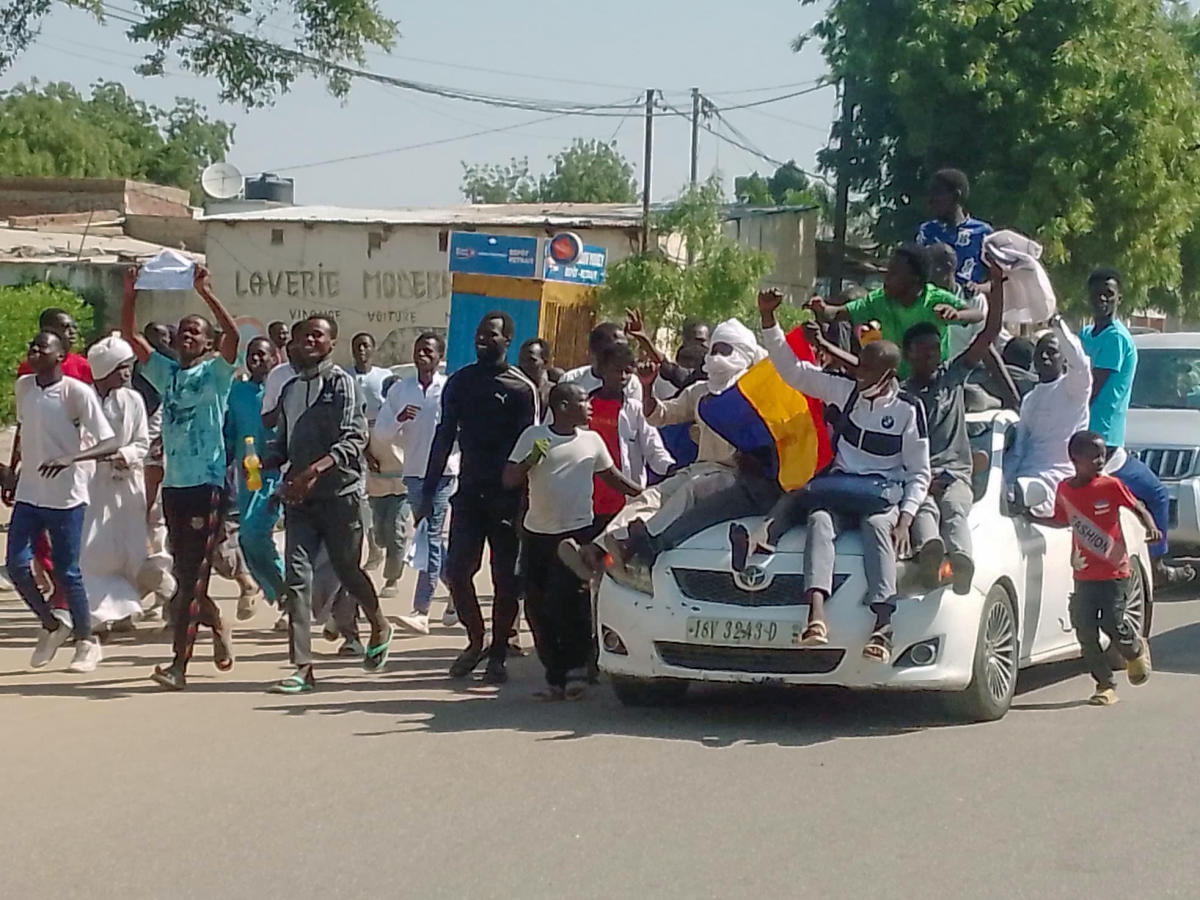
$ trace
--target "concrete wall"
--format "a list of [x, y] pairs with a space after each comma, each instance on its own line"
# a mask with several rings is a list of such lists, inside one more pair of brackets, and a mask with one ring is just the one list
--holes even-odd
[[[417, 334], [430, 329], [445, 333], [449, 317], [451, 286], [445, 243], [448, 228], [434, 225], [404, 226], [324, 222], [300, 223], [251, 221], [235, 222], [207, 222], [206, 258], [215, 290], [238, 319], [244, 334], [256, 329], [261, 333], [272, 320], [292, 322], [317, 312], [337, 318], [341, 339], [335, 354], [339, 361], [349, 360], [350, 336], [359, 331], [371, 332], [377, 340], [377, 362], [387, 365], [411, 361], [411, 346]], [[628, 256], [638, 248], [628, 232], [616, 229], [580, 229], [584, 241], [606, 247], [610, 264]], [[544, 237], [544, 228], [480, 227], [481, 232]]]
[[188, 191], [177, 188], [120, 179], [95, 179], [12, 177], [0, 179], [0, 217], [31, 215], [49, 213], [87, 212], [91, 210], [115, 210], [122, 214], [156, 215], [190, 217]]
[[774, 213], [746, 214], [726, 220], [724, 227], [726, 233], [745, 246], [771, 253], [774, 258], [774, 268], [762, 281], [763, 286], [778, 288], [795, 302], [805, 302], [811, 296], [817, 277], [816, 233], [818, 224], [818, 214], [816, 210], [788, 211]]

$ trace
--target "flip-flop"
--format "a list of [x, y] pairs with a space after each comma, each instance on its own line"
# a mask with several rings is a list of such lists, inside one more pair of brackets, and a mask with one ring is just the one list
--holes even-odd
[[750, 535], [745, 526], [738, 522], [734, 522], [729, 525], [728, 535], [731, 548], [731, 567], [734, 572], [744, 572], [750, 552]]
[[387, 633], [383, 641], [377, 645], [368, 646], [362, 660], [363, 669], [368, 672], [377, 672], [383, 669], [389, 657], [391, 644], [395, 633], [395, 626], [389, 623]]
[[293, 674], [286, 677], [274, 685], [268, 690], [272, 693], [283, 694], [299, 694], [313, 691], [316, 685], [310, 680], [312, 675], [305, 677], [298, 674]]
[[819, 620], [814, 622], [809, 623], [802, 633], [799, 645], [802, 647], [808, 647], [823, 646], [829, 644], [828, 631], [828, 627], [824, 621]]
[[863, 649], [862, 654], [864, 659], [881, 664], [886, 664], [890, 662], [892, 649], [892, 630], [891, 626], [875, 629]]
[[547, 686], [533, 692], [531, 696], [535, 700], [543, 702], [555, 702], [565, 700], [565, 693], [564, 688], [553, 686]]

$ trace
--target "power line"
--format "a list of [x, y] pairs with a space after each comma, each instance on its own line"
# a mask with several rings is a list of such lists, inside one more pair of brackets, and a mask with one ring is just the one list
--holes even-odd
[[761, 100], [730, 106], [722, 107], [727, 110], [732, 110], [747, 109], [777, 102], [812, 93], [834, 85], [822, 83], [814, 86], [782, 95]]

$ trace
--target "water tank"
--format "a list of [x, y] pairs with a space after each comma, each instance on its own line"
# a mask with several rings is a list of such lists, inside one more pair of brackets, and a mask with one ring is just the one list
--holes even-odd
[[256, 177], [246, 179], [244, 195], [246, 200], [260, 200], [286, 204], [294, 204], [294, 179], [282, 177], [269, 173], [264, 173]]

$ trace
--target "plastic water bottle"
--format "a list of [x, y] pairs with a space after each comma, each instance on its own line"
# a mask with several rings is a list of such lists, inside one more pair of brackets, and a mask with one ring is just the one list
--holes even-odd
[[246, 451], [243, 461], [243, 465], [248, 489], [252, 491], [257, 491], [262, 489], [261, 461], [256, 451], [254, 438], [248, 435], [245, 439]]

